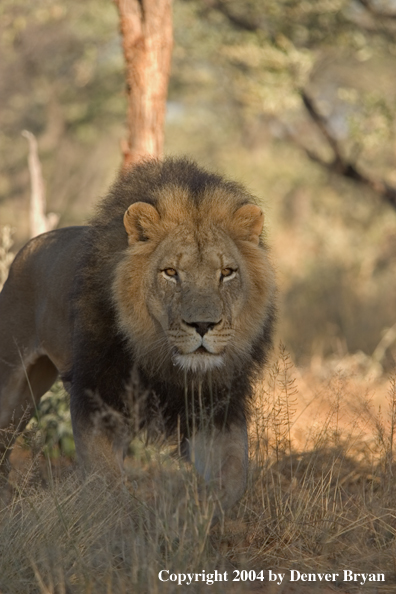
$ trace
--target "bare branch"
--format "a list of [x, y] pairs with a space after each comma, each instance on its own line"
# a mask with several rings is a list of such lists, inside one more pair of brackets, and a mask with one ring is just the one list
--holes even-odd
[[49, 213], [47, 216], [45, 212], [46, 208], [45, 189], [41, 166], [38, 154], [37, 141], [34, 135], [30, 132], [25, 130], [21, 134], [28, 140], [29, 146], [29, 151], [28, 162], [31, 184], [30, 217], [30, 236], [33, 237], [52, 229], [57, 225], [59, 218], [55, 213]]
[[[368, 187], [390, 204], [394, 208], [396, 208], [396, 189], [388, 184], [383, 180], [375, 178], [363, 172], [349, 159], [345, 157], [341, 146], [331, 129], [326, 119], [318, 110], [313, 101], [303, 90], [300, 96], [311, 119], [319, 130], [331, 149], [334, 157], [329, 163], [318, 154], [302, 144], [300, 140], [288, 129], [288, 134], [296, 144], [300, 146], [311, 160], [325, 167], [330, 171]], [[247, 31], [258, 32], [261, 28], [259, 24], [232, 12], [226, 0], [202, 0], [206, 8], [210, 10], [216, 10], [223, 14], [234, 26]], [[386, 24], [385, 19], [396, 19], [396, 12], [381, 11], [369, 0], [358, 0], [362, 6], [374, 16], [381, 20], [381, 26]], [[393, 32], [386, 31], [382, 33], [393, 41]], [[359, 23], [359, 27], [364, 26]]]
[[247, 31], [256, 32], [260, 30], [260, 26], [256, 23], [243, 17], [242, 15], [237, 15], [230, 11], [230, 9], [226, 2], [222, 0], [204, 0], [204, 4], [205, 4], [207, 8], [216, 10], [222, 14], [228, 19], [230, 23], [239, 28]]
[[335, 157], [336, 161], [342, 162], [341, 151], [337, 139], [330, 132], [327, 121], [319, 112], [311, 99], [305, 91], [301, 91], [301, 97], [305, 107], [307, 110], [311, 118], [319, 129], [333, 150]]
[[357, 0], [370, 14], [376, 18], [385, 19], [396, 19], [396, 11], [389, 10], [389, 11], [381, 9], [377, 6], [370, 0]]
[[388, 184], [383, 180], [372, 177], [366, 173], [361, 172], [355, 164], [344, 156], [338, 141], [330, 130], [328, 122], [317, 109], [312, 99], [308, 96], [306, 92], [302, 90], [301, 95], [304, 104], [311, 119], [320, 131], [332, 150], [334, 156], [333, 160], [329, 162], [324, 159], [318, 154], [312, 151], [302, 144], [296, 136], [291, 134], [293, 139], [305, 152], [309, 158], [325, 167], [330, 171], [339, 175], [368, 187], [394, 208], [396, 209], [396, 189]]
[[236, 14], [231, 11], [227, 1], [221, 0], [200, 0], [205, 7], [202, 12], [205, 13], [214, 10], [220, 12], [223, 16], [227, 18], [230, 23], [239, 29], [252, 32], [257, 32], [262, 30], [262, 26], [258, 23], [252, 20], [247, 18], [241, 14]]

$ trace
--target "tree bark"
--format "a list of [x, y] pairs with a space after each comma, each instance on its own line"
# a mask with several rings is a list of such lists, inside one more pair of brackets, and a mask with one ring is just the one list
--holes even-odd
[[126, 75], [128, 98], [128, 137], [123, 147], [124, 159], [123, 166], [126, 168], [142, 159], [149, 157], [161, 158], [163, 153], [165, 109], [173, 43], [171, 0], [114, 0], [119, 12], [124, 56], [126, 64]]

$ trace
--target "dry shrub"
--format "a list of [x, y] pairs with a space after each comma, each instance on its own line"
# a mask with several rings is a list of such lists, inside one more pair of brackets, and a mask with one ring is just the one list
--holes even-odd
[[[391, 377], [385, 410], [375, 408], [367, 392], [362, 392], [360, 383], [352, 384], [350, 377], [335, 374], [325, 383], [311, 384], [310, 395], [315, 391], [319, 403], [327, 402], [327, 407], [320, 406], [316, 413], [313, 398], [308, 406], [301, 407], [295, 371], [286, 352], [281, 348], [279, 359], [274, 365], [267, 381], [259, 386], [250, 434], [251, 468], [249, 487], [236, 515], [240, 524], [234, 536], [227, 535], [227, 526], [219, 542], [227, 541], [228, 558], [243, 562], [254, 568], [296, 569], [307, 572], [352, 570], [356, 572], [385, 572], [387, 583], [395, 583], [394, 567], [396, 522], [396, 502], [394, 448], [396, 393], [396, 379]], [[305, 444], [301, 449], [301, 429], [296, 430], [302, 415], [305, 428]]]

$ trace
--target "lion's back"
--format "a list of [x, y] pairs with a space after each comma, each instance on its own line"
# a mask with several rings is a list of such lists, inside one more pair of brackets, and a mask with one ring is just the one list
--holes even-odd
[[1, 348], [8, 351], [16, 349], [31, 349], [33, 344], [39, 345], [48, 355], [61, 372], [66, 360], [70, 358], [69, 351], [71, 325], [70, 318], [70, 298], [73, 281], [76, 275], [80, 255], [87, 227], [65, 227], [64, 228], [48, 232], [32, 239], [20, 250], [11, 266], [8, 278], [0, 294], [0, 324]]

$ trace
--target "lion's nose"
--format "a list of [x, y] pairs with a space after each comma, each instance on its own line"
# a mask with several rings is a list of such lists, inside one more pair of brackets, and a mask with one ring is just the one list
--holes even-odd
[[188, 325], [195, 328], [195, 329], [198, 333], [202, 337], [211, 329], [219, 323], [219, 322], [185, 322]]

